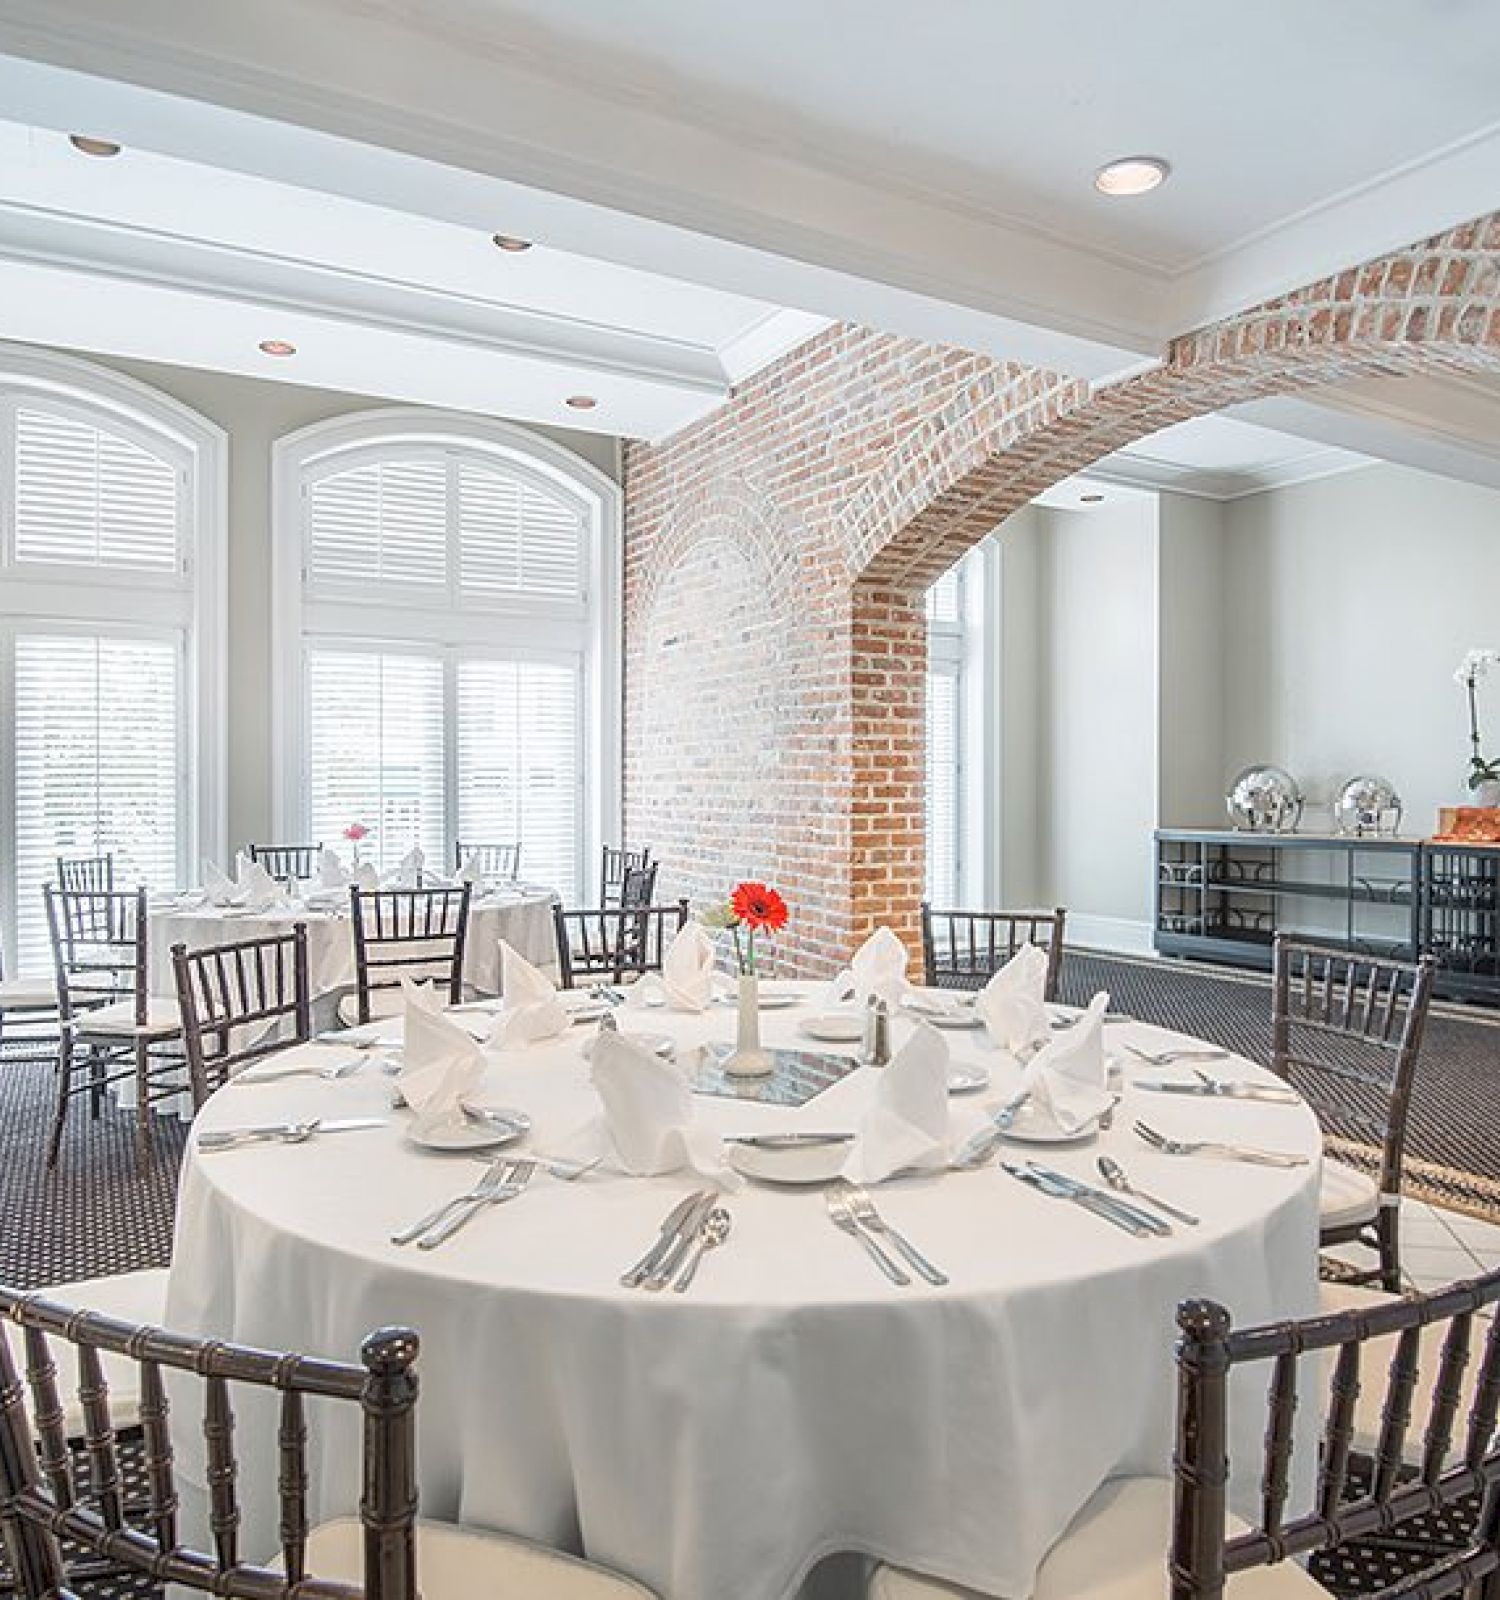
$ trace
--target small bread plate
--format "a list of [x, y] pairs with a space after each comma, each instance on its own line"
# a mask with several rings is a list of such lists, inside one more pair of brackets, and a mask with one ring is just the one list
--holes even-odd
[[500, 1147], [522, 1138], [530, 1130], [531, 1118], [517, 1109], [465, 1106], [457, 1112], [432, 1123], [414, 1122], [407, 1130], [407, 1140], [424, 1148], [449, 1152], [465, 1152]]
[[990, 1082], [990, 1073], [985, 1067], [967, 1062], [950, 1061], [948, 1067], [948, 1093], [953, 1094], [962, 1094], [974, 1092], [984, 1089]]
[[[619, 1027], [617, 1035], [642, 1049], [653, 1053], [665, 1059], [670, 1059], [675, 1051], [675, 1042], [669, 1035], [655, 1032], [629, 1030]], [[591, 1057], [600, 1033], [596, 1032], [584, 1040], [583, 1053], [586, 1058]]]
[[848, 1158], [851, 1141], [825, 1142], [769, 1146], [729, 1143], [727, 1155], [729, 1165], [746, 1177], [765, 1183], [786, 1186], [807, 1186], [828, 1184], [839, 1176]]
[[983, 1026], [983, 1020], [978, 1013], [971, 997], [940, 991], [928, 991], [906, 996], [901, 1003], [903, 1011], [941, 1028], [970, 1029]]
[[1098, 1132], [1098, 1118], [1092, 1119], [1082, 1128], [1074, 1132], [1064, 1132], [1032, 1099], [1024, 1102], [1011, 1113], [1002, 1131], [1005, 1139], [1023, 1143], [1046, 1145], [1056, 1145], [1082, 1143], [1095, 1137]]
[[851, 1042], [860, 1040], [863, 1034], [864, 1018], [857, 1012], [845, 1010], [823, 1012], [802, 1020], [799, 1024], [800, 1030], [816, 1040], [831, 1042]]
[[[794, 984], [766, 981], [758, 984], [758, 1008], [762, 1010], [781, 1009], [797, 1005], [805, 998], [800, 986]], [[715, 999], [720, 1005], [733, 1006], [738, 1005], [738, 994], [736, 988], [720, 988], [715, 995]]]

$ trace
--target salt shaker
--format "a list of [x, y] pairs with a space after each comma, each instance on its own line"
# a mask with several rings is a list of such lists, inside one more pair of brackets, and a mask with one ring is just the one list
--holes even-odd
[[860, 1061], [866, 1066], [885, 1067], [891, 1059], [890, 1019], [888, 1004], [884, 999], [872, 994], [867, 1003]]

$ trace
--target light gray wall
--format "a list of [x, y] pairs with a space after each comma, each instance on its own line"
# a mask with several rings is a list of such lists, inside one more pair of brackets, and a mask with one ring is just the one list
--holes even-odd
[[[1304, 827], [1327, 827], [1327, 806], [1342, 779], [1366, 771], [1388, 776], [1407, 803], [1403, 831], [1421, 835], [1434, 831], [1439, 807], [1463, 800], [1467, 744], [1466, 708], [1451, 676], [1465, 650], [1474, 645], [1500, 646], [1500, 492], [1404, 468], [1381, 465], [1234, 501], [1225, 507], [1225, 770], [1269, 759], [1298, 777], [1311, 804]], [[1481, 707], [1491, 747], [1500, 751], [1500, 680], [1489, 681]]]
[[[222, 427], [229, 435], [228, 671], [228, 835], [231, 851], [251, 840], [269, 840], [272, 828], [272, 762], [270, 709], [272, 528], [271, 447], [277, 439], [301, 428], [345, 414], [390, 405], [382, 399], [167, 365], [84, 354], [84, 358], [108, 366], [172, 395]], [[619, 450], [615, 438], [536, 426], [533, 431], [561, 443], [618, 480]]]
[[1048, 892], [1039, 846], [1041, 737], [1046, 694], [1041, 651], [1043, 621], [1039, 604], [1042, 545], [1046, 535], [1046, 513], [1029, 505], [1011, 516], [995, 536], [999, 550], [1000, 623], [995, 652], [999, 660], [998, 691], [1000, 704], [998, 904], [1024, 906], [1042, 903]]

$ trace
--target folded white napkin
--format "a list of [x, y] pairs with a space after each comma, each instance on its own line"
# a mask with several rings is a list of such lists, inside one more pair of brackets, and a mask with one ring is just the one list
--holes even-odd
[[888, 927], [882, 926], [869, 936], [854, 954], [845, 970], [834, 980], [829, 998], [836, 1001], [852, 997], [864, 1005], [872, 995], [882, 998], [893, 1011], [911, 987], [907, 981], [908, 954], [899, 937]]
[[508, 942], [500, 940], [502, 1001], [489, 1032], [488, 1043], [499, 1048], [518, 1048], [563, 1033], [570, 1025], [570, 1016], [555, 987], [546, 975], [516, 952]]
[[353, 876], [337, 853], [332, 849], [325, 847], [320, 851], [319, 864], [319, 887], [326, 889], [346, 888], [353, 880]]
[[396, 1082], [403, 1099], [417, 1114], [418, 1128], [428, 1128], [442, 1122], [462, 1121], [464, 1101], [478, 1089], [484, 1070], [484, 1057], [477, 1043], [460, 1027], [442, 1014], [436, 994], [406, 980], [402, 985], [404, 998], [404, 1044], [402, 1064]]
[[1046, 1042], [1051, 1037], [1051, 1018], [1044, 1001], [1048, 960], [1046, 951], [1028, 942], [1022, 945], [1011, 959], [994, 974], [975, 998], [975, 1007], [993, 1043], [1017, 1056], [1032, 1047]]
[[941, 1167], [948, 1161], [949, 1111], [948, 1074], [949, 1044], [942, 1034], [928, 1023], [919, 1022], [880, 1075], [870, 1106], [864, 1115], [843, 1172], [851, 1181], [875, 1183], [907, 1167]]
[[602, 1120], [584, 1131], [583, 1139], [592, 1151], [603, 1151], [628, 1174], [647, 1176], [688, 1168], [728, 1188], [738, 1188], [741, 1181], [724, 1163], [724, 1144], [717, 1132], [695, 1125], [693, 1096], [686, 1079], [675, 1066], [615, 1030], [601, 1029], [590, 1054], [591, 1076], [603, 1107]]
[[237, 858], [237, 877], [241, 904], [250, 910], [265, 911], [283, 903], [286, 898], [285, 889], [271, 875], [264, 866], [250, 858], [247, 853], [241, 852]]
[[414, 889], [422, 886], [423, 872], [425, 864], [425, 855], [420, 846], [413, 846], [404, 856], [394, 872], [389, 875], [389, 883], [391, 887], [401, 889]]
[[700, 922], [689, 920], [674, 937], [664, 953], [659, 981], [661, 989], [670, 1005], [683, 1011], [702, 1012], [712, 1003], [715, 986], [716, 952], [713, 938]]
[[213, 862], [206, 859], [202, 863], [202, 887], [208, 904], [217, 907], [226, 907], [240, 904], [244, 896], [238, 884]]
[[1050, 1120], [1066, 1135], [1082, 1131], [1109, 1107], [1113, 1098], [1108, 1089], [1102, 1037], [1103, 1016], [1109, 1005], [1109, 994], [1102, 992], [1095, 996], [1082, 1017], [1031, 1060], [1022, 1076], [1020, 1088], [1035, 1103], [1037, 1116]]
[[372, 862], [364, 862], [354, 869], [352, 883], [363, 891], [372, 892], [380, 889], [380, 877], [377, 869]]
[[455, 880], [459, 885], [470, 884], [476, 892], [484, 890], [488, 886], [486, 876], [479, 863], [477, 853], [471, 852], [462, 863]]

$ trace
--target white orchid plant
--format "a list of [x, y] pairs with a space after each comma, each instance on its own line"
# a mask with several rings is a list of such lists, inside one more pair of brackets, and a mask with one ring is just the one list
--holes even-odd
[[1468, 788], [1475, 791], [1485, 782], [1500, 781], [1500, 758], [1485, 760], [1477, 711], [1477, 685], [1500, 661], [1500, 650], [1475, 647], [1468, 651], [1454, 674], [1455, 682], [1466, 691], [1469, 711], [1471, 752]]

